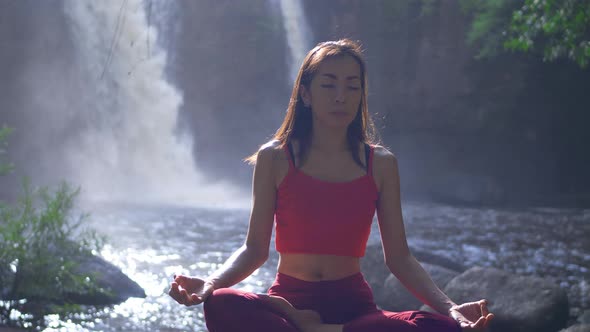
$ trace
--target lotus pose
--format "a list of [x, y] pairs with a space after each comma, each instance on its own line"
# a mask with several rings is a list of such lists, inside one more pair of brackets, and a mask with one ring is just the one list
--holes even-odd
[[[177, 275], [171, 283], [169, 294], [179, 303], [188, 306], [204, 303], [206, 325], [211, 332], [247, 331], [338, 331], [355, 332], [454, 331], [483, 330], [494, 316], [488, 312], [485, 300], [457, 305], [436, 286], [408, 249], [402, 216], [397, 157], [374, 140], [375, 129], [367, 109], [367, 78], [365, 62], [359, 45], [349, 39], [320, 43], [307, 54], [296, 79], [285, 119], [273, 138], [246, 160], [255, 164], [253, 178], [253, 204], [245, 243], [215, 272], [207, 278]], [[377, 215], [386, 265], [408, 290], [439, 313], [419, 311], [389, 312], [377, 308], [370, 288], [360, 271], [359, 259], [364, 255], [375, 211]], [[280, 255], [276, 278], [266, 294], [257, 294], [229, 288], [247, 277], [267, 260], [273, 224], [276, 232], [276, 249]]]

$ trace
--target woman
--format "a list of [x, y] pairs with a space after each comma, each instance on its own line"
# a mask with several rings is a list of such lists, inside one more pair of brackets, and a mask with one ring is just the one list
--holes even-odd
[[[211, 332], [242, 331], [441, 331], [483, 330], [494, 315], [488, 313], [485, 300], [458, 305], [452, 302], [433, 282], [408, 249], [402, 218], [397, 160], [386, 148], [373, 143], [374, 128], [367, 109], [367, 81], [365, 65], [359, 45], [352, 41], [345, 39], [321, 43], [309, 52], [302, 65], [295, 83], [285, 120], [271, 141], [264, 145], [247, 160], [255, 164], [253, 179], [253, 205], [245, 244], [233, 254], [221, 268], [205, 279], [180, 275], [174, 278], [169, 293], [177, 302], [188, 306], [203, 303], [207, 327]], [[386, 264], [393, 274], [415, 295], [439, 313], [412, 311], [397, 313], [377, 310], [370, 288], [360, 272], [359, 258], [363, 256], [375, 210], [377, 214]], [[267, 260], [274, 218], [276, 218], [276, 247], [280, 255], [277, 276], [267, 295], [250, 293], [228, 288], [247, 277]]]

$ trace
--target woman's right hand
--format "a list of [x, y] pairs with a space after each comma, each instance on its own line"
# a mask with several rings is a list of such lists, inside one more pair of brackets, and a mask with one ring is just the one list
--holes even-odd
[[204, 302], [207, 298], [214, 290], [213, 284], [212, 282], [195, 277], [191, 277], [182, 275], [174, 276], [174, 280], [171, 284], [169, 295], [179, 303], [187, 306], [196, 305]]

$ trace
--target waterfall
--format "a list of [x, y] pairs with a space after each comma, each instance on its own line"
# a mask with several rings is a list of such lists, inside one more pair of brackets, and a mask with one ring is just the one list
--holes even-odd
[[227, 207], [227, 202], [243, 207], [246, 202], [239, 190], [230, 185], [218, 182], [209, 181], [198, 171], [192, 156], [192, 138], [187, 132], [179, 132], [177, 128], [178, 112], [183, 102], [182, 93], [166, 79], [165, 72], [167, 54], [158, 41], [158, 31], [154, 22], [166, 20], [175, 5], [173, 1], [109, 0], [66, 0], [63, 7], [69, 20], [80, 72], [86, 78], [83, 95], [77, 96], [86, 109], [74, 110], [83, 113], [83, 123], [77, 139], [68, 142], [67, 157], [71, 175], [76, 179], [83, 189], [83, 194], [93, 200], [99, 200], [207, 206], [219, 205]]
[[304, 12], [301, 0], [280, 0], [280, 8], [283, 20], [283, 25], [288, 44], [289, 52], [289, 58], [288, 62], [289, 66], [289, 84], [293, 83], [296, 77], [301, 64], [306, 54], [311, 47], [312, 38], [312, 34]]

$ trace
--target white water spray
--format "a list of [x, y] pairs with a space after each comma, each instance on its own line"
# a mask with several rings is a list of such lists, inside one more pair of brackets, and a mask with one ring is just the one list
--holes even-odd
[[289, 83], [292, 84], [296, 77], [300, 66], [307, 52], [311, 47], [312, 34], [304, 12], [301, 0], [280, 0], [280, 7], [283, 20], [283, 25], [290, 53], [289, 58]]
[[[230, 185], [210, 182], [198, 171], [192, 157], [191, 137], [176, 133], [178, 111], [183, 101], [182, 94], [165, 79], [166, 52], [157, 44], [158, 32], [152, 24], [148, 25], [147, 19], [166, 19], [153, 17], [165, 11], [155, 11], [151, 3], [138, 0], [66, 0], [64, 10], [70, 19], [80, 66], [84, 76], [88, 78], [83, 101], [86, 123], [78, 141], [70, 143], [68, 151], [68, 160], [86, 198], [93, 200], [172, 204], [185, 204], [201, 206], [246, 206], [250, 203], [239, 190]], [[174, 6], [174, 2], [158, 2], [157, 9], [167, 5]]]

